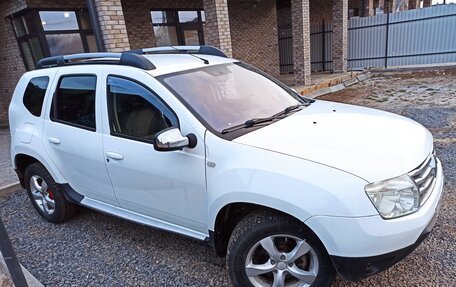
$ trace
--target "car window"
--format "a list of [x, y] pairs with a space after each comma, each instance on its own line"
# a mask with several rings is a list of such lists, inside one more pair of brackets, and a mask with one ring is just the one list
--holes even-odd
[[91, 130], [95, 130], [96, 127], [95, 112], [96, 76], [90, 75], [80, 75], [76, 76], [73, 75], [69, 76], [65, 76], [61, 78], [53, 100], [53, 103], [51, 111], [51, 119], [60, 122]]
[[274, 82], [259, 73], [236, 64], [226, 64], [209, 66], [161, 76], [157, 78], [176, 95], [213, 129], [220, 132], [224, 129], [241, 124], [251, 119], [269, 117], [291, 106], [302, 103], [286, 90]]
[[108, 76], [108, 97], [109, 115], [111, 130], [110, 134], [136, 138], [148, 141], [153, 139], [156, 133], [167, 128], [174, 126], [178, 126], [177, 118], [165, 104], [153, 93], [148, 89], [140, 84], [128, 79], [112, 76]]
[[27, 86], [23, 97], [23, 101], [24, 105], [31, 114], [35, 116], [40, 117], [43, 103], [46, 91], [49, 81], [49, 77], [45, 76], [41, 77], [37, 77], [31, 79]]

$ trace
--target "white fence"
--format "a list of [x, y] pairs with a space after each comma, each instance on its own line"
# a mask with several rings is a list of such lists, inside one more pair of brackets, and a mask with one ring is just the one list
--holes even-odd
[[[383, 67], [438, 63], [456, 62], [456, 4], [450, 4], [389, 14], [349, 19], [348, 36], [348, 68]], [[332, 70], [332, 23], [322, 23], [321, 25], [311, 26], [311, 66], [313, 71]], [[291, 26], [290, 26], [285, 38], [279, 41], [281, 73], [293, 72]]]

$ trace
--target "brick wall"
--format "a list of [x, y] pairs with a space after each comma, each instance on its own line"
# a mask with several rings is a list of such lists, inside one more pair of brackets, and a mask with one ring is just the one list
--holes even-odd
[[122, 0], [122, 5], [124, 13], [125, 21], [131, 48], [135, 49], [147, 47], [155, 47], [155, 39], [153, 31], [151, 17], [150, 13], [151, 9], [188, 9], [203, 10], [203, 0], [145, 0], [141, 1], [135, 0]]
[[232, 45], [231, 33], [229, 15], [228, 0], [205, 0], [203, 1], [206, 18], [206, 23], [204, 31], [205, 36], [205, 42], [209, 45], [214, 46], [219, 48], [223, 51], [229, 56], [233, 56]]
[[[309, 12], [310, 25], [321, 25], [322, 21], [328, 22], [332, 22], [332, 0], [311, 0], [309, 3], [310, 14]], [[280, 2], [280, 8], [277, 15], [278, 19], [279, 25], [291, 25], [291, 0], [285, 0]]]
[[311, 0], [309, 4], [310, 12], [310, 24], [313, 25], [319, 25], [321, 24], [323, 20], [328, 23], [332, 21], [332, 9], [333, 5], [332, 0]]
[[130, 46], [126, 28], [122, 6], [120, 0], [94, 0], [95, 9], [96, 9], [98, 18], [101, 35], [101, 37], [103, 40], [106, 51], [111, 52], [120, 52], [130, 50]]
[[27, 7], [25, 1], [2, 1], [0, 4], [1, 17], [0, 18], [0, 44], [0, 60], [2, 67], [0, 71], [0, 126], [7, 125], [8, 108], [11, 97], [17, 82], [21, 76], [25, 71], [24, 63], [21, 56], [10, 19], [6, 17]]
[[[229, 23], [231, 35], [231, 42], [233, 57], [246, 61], [269, 73], [275, 75], [279, 74], [278, 46], [277, 33], [277, 19], [275, 5], [275, 0], [258, 1], [254, 0], [228, 0]], [[122, 0], [122, 4], [127, 31], [131, 49], [135, 49], [155, 46], [155, 42], [150, 13], [150, 9], [189, 9], [204, 10], [203, 0], [146, 0], [139, 2], [136, 0]], [[208, 24], [206, 24], [204, 34], [206, 43], [211, 45], [209, 38]], [[261, 14], [261, 21], [259, 18]]]
[[277, 20], [275, 0], [264, 0], [260, 1], [252, 0], [232, 0], [228, 2], [230, 28], [231, 26], [231, 37], [233, 52], [233, 57], [243, 60], [254, 65], [260, 69], [272, 75], [279, 75], [279, 56], [278, 47]]
[[15, 0], [11, 1], [0, 1], [0, 44], [0, 59], [2, 66], [0, 73], [0, 126], [7, 124], [7, 116], [9, 103], [15, 87], [19, 79], [26, 70], [20, 52], [10, 19], [8, 17], [13, 14], [27, 8], [81, 8], [85, 7], [85, 0], [62, 0], [58, 1], [50, 0]]
[[333, 72], [346, 72], [347, 70], [348, 41], [348, 0], [334, 0], [333, 13], [333, 43], [332, 47], [333, 63]]
[[309, 0], [291, 0], [292, 27], [293, 37], [293, 57], [294, 71], [295, 85], [298, 86], [307, 85], [311, 84], [311, 73], [310, 50], [310, 26], [308, 14], [309, 14]]
[[408, 3], [408, 10], [412, 10], [415, 9], [420, 8], [420, 1], [418, 0], [409, 0]]

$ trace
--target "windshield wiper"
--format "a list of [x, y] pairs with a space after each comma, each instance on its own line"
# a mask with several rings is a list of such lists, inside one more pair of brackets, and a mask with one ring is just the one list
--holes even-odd
[[249, 128], [262, 123], [271, 122], [284, 116], [290, 113], [290, 112], [300, 110], [301, 107], [304, 107], [310, 105], [308, 104], [296, 104], [298, 105], [293, 105], [288, 107], [281, 111], [269, 117], [259, 118], [250, 119], [241, 124], [226, 128], [221, 131], [222, 134], [224, 134], [237, 130], [245, 128]]
[[282, 111], [273, 115], [272, 118], [276, 118], [289, 113], [298, 109], [299, 109], [304, 106], [308, 106], [309, 104], [305, 103], [307, 104], [299, 104], [290, 106], [286, 108]]

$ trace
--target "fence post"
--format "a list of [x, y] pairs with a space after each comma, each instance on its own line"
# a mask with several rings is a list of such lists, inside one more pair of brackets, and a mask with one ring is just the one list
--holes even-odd
[[325, 71], [326, 69], [326, 60], [325, 56], [326, 48], [326, 35], [325, 22], [323, 18], [322, 23], [322, 70]]
[[389, 42], [388, 44], [389, 38], [389, 21], [390, 13], [387, 13], [386, 31], [385, 52], [385, 59], [384, 63], [385, 69], [387, 69], [388, 63], [388, 48]]
[[5, 262], [9, 271], [11, 278], [15, 286], [21, 286], [27, 287], [28, 285], [17, 258], [12, 245], [9, 238], [2, 220], [0, 216], [0, 250], [3, 256]]

